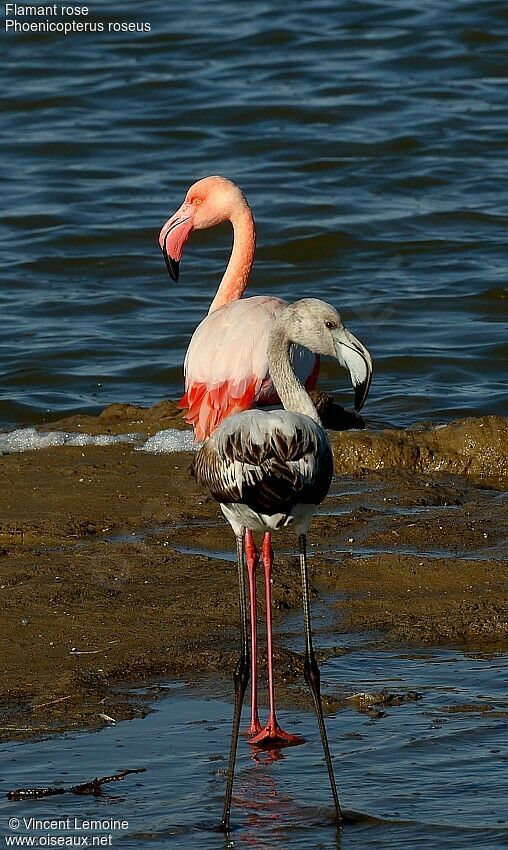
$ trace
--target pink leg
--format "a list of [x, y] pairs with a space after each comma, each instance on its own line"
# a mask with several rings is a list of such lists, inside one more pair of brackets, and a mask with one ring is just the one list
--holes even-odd
[[278, 747], [296, 745], [305, 742], [301, 736], [288, 733], [282, 730], [277, 722], [275, 710], [273, 669], [272, 622], [271, 599], [271, 577], [273, 561], [273, 552], [271, 544], [271, 532], [265, 532], [262, 550], [265, 578], [266, 613], [267, 631], [268, 683], [269, 689], [269, 718], [265, 727], [256, 735], [248, 740], [251, 745], [265, 747]]
[[258, 713], [257, 700], [258, 674], [257, 676], [257, 615], [256, 592], [256, 571], [259, 560], [259, 555], [254, 542], [251, 529], [245, 530], [245, 549], [247, 565], [249, 587], [250, 605], [251, 649], [252, 668], [251, 671], [251, 717], [249, 726], [245, 733], [250, 736], [258, 734], [261, 729]]

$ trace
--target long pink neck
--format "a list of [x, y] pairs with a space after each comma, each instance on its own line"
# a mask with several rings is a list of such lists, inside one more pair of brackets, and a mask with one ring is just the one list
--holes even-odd
[[222, 306], [241, 297], [246, 288], [254, 259], [256, 240], [256, 234], [253, 216], [249, 206], [244, 202], [240, 211], [234, 213], [231, 217], [231, 221], [233, 228], [233, 245], [231, 255], [223, 277], [209, 309], [210, 314]]

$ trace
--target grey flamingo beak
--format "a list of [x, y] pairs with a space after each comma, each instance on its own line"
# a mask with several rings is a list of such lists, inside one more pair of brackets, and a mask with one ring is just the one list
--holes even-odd
[[361, 410], [367, 398], [371, 383], [373, 370], [372, 359], [368, 351], [359, 340], [344, 327], [331, 330], [337, 359], [341, 365], [348, 369], [355, 393], [354, 408], [357, 413]]

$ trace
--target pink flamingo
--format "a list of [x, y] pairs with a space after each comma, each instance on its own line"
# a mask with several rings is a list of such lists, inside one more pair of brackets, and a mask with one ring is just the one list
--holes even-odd
[[[184, 246], [193, 230], [210, 228], [226, 220], [231, 222], [234, 234], [232, 251], [227, 267], [206, 317], [194, 332], [187, 351], [184, 367], [185, 393], [179, 403], [180, 407], [186, 409], [185, 420], [194, 427], [196, 440], [206, 440], [224, 418], [236, 412], [279, 402], [269, 374], [267, 352], [269, 334], [273, 319], [286, 307], [286, 302], [274, 296], [256, 296], [242, 299], [254, 261], [256, 234], [252, 212], [241, 190], [231, 180], [218, 176], [211, 176], [198, 181], [190, 187], [181, 206], [161, 228], [159, 240], [170, 276], [176, 281], [179, 275], [179, 264]], [[319, 371], [319, 358], [299, 346], [294, 352], [293, 366], [308, 390], [315, 387]]]
[[[252, 408], [278, 403], [279, 399], [269, 374], [267, 348], [273, 321], [288, 306], [282, 299], [272, 296], [256, 296], [242, 299], [254, 261], [256, 234], [252, 212], [241, 190], [232, 181], [220, 176], [210, 176], [196, 182], [190, 187], [180, 208], [169, 218], [160, 231], [159, 242], [170, 276], [177, 281], [183, 248], [193, 230], [210, 228], [226, 220], [231, 221], [234, 237], [230, 259], [208, 313], [193, 334], [186, 354], [184, 366], [185, 393], [179, 403], [179, 407], [186, 409], [185, 418], [193, 426], [196, 440], [206, 440], [226, 417]], [[259, 744], [260, 725], [257, 704], [257, 619], [255, 585], [259, 557], [251, 533], [247, 530], [245, 544], [250, 596], [251, 639], [253, 664], [252, 675], [251, 719], [247, 734], [252, 736], [252, 743]], [[303, 347], [295, 345], [291, 351], [292, 367], [308, 391], [315, 388], [319, 372], [319, 357]], [[278, 745], [302, 742], [298, 736], [287, 735], [278, 729], [276, 740]], [[265, 743], [274, 742], [275, 737], [265, 734]]]

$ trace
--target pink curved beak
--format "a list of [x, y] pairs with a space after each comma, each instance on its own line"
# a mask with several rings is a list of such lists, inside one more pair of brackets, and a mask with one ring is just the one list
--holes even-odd
[[177, 281], [179, 276], [179, 262], [182, 256], [183, 248], [189, 237], [193, 229], [194, 207], [190, 204], [184, 203], [177, 211], [163, 226], [159, 235], [159, 244], [162, 251], [168, 272], [173, 281]]

